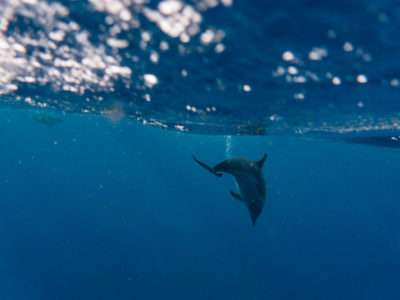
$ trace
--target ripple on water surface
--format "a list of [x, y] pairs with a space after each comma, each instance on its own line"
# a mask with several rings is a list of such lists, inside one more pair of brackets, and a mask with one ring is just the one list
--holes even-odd
[[258, 1], [206, 0], [190, 1], [170, 0], [158, 1], [124, 0], [53, 1], [37, 0], [1, 0], [0, 25], [0, 98], [1, 102], [30, 106], [40, 109], [51, 108], [64, 111], [102, 114], [115, 120], [126, 117], [138, 120], [146, 124], [182, 131], [233, 134], [348, 134], [398, 132], [400, 126], [399, 75], [400, 31], [400, 15], [392, 11], [394, 1], [355, 1], [351, 3], [332, 2], [288, 1], [281, 3]]

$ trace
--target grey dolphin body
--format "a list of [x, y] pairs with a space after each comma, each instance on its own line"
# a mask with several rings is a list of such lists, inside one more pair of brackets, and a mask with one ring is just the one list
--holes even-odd
[[266, 198], [266, 185], [263, 173], [263, 166], [267, 157], [267, 153], [258, 161], [253, 161], [242, 158], [234, 158], [223, 161], [213, 167], [211, 167], [199, 160], [193, 155], [193, 159], [201, 166], [218, 177], [222, 177], [223, 173], [231, 174], [235, 178], [239, 191], [237, 192], [230, 190], [231, 195], [236, 199], [244, 203], [248, 208], [251, 218], [253, 226], [255, 225], [258, 217], [262, 212]]

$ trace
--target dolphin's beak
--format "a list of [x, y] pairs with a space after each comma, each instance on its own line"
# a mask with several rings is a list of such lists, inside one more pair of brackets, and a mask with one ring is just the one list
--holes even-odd
[[193, 160], [201, 166], [213, 174], [218, 177], [222, 177], [223, 175], [224, 174], [215, 171], [214, 168], [213, 168], [209, 166], [203, 162], [197, 159], [196, 156], [192, 155]]

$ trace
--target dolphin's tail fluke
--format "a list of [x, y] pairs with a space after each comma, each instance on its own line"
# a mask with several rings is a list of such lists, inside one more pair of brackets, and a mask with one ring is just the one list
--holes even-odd
[[199, 160], [193, 155], [192, 156], [194, 161], [207, 170], [211, 173], [218, 177], [222, 177], [223, 174], [221, 173], [216, 172], [214, 169], [203, 162], [202, 162]]

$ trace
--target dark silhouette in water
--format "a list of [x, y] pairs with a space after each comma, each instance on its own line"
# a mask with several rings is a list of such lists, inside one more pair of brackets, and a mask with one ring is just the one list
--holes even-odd
[[33, 120], [50, 128], [51, 127], [53, 127], [63, 122], [63, 119], [49, 114], [41, 113], [43, 114], [38, 114], [34, 115]]
[[370, 137], [359, 137], [350, 139], [349, 142], [359, 144], [368, 145], [377, 147], [394, 148], [400, 149], [400, 136], [374, 136]]
[[235, 178], [239, 191], [237, 192], [230, 190], [231, 195], [236, 199], [244, 203], [248, 208], [251, 218], [253, 226], [255, 226], [257, 220], [263, 209], [266, 198], [266, 185], [263, 173], [263, 166], [267, 157], [267, 153], [258, 161], [253, 161], [242, 158], [234, 158], [223, 161], [213, 167], [211, 167], [193, 156], [193, 159], [201, 166], [213, 174], [218, 177], [222, 177], [223, 173], [231, 174]]

